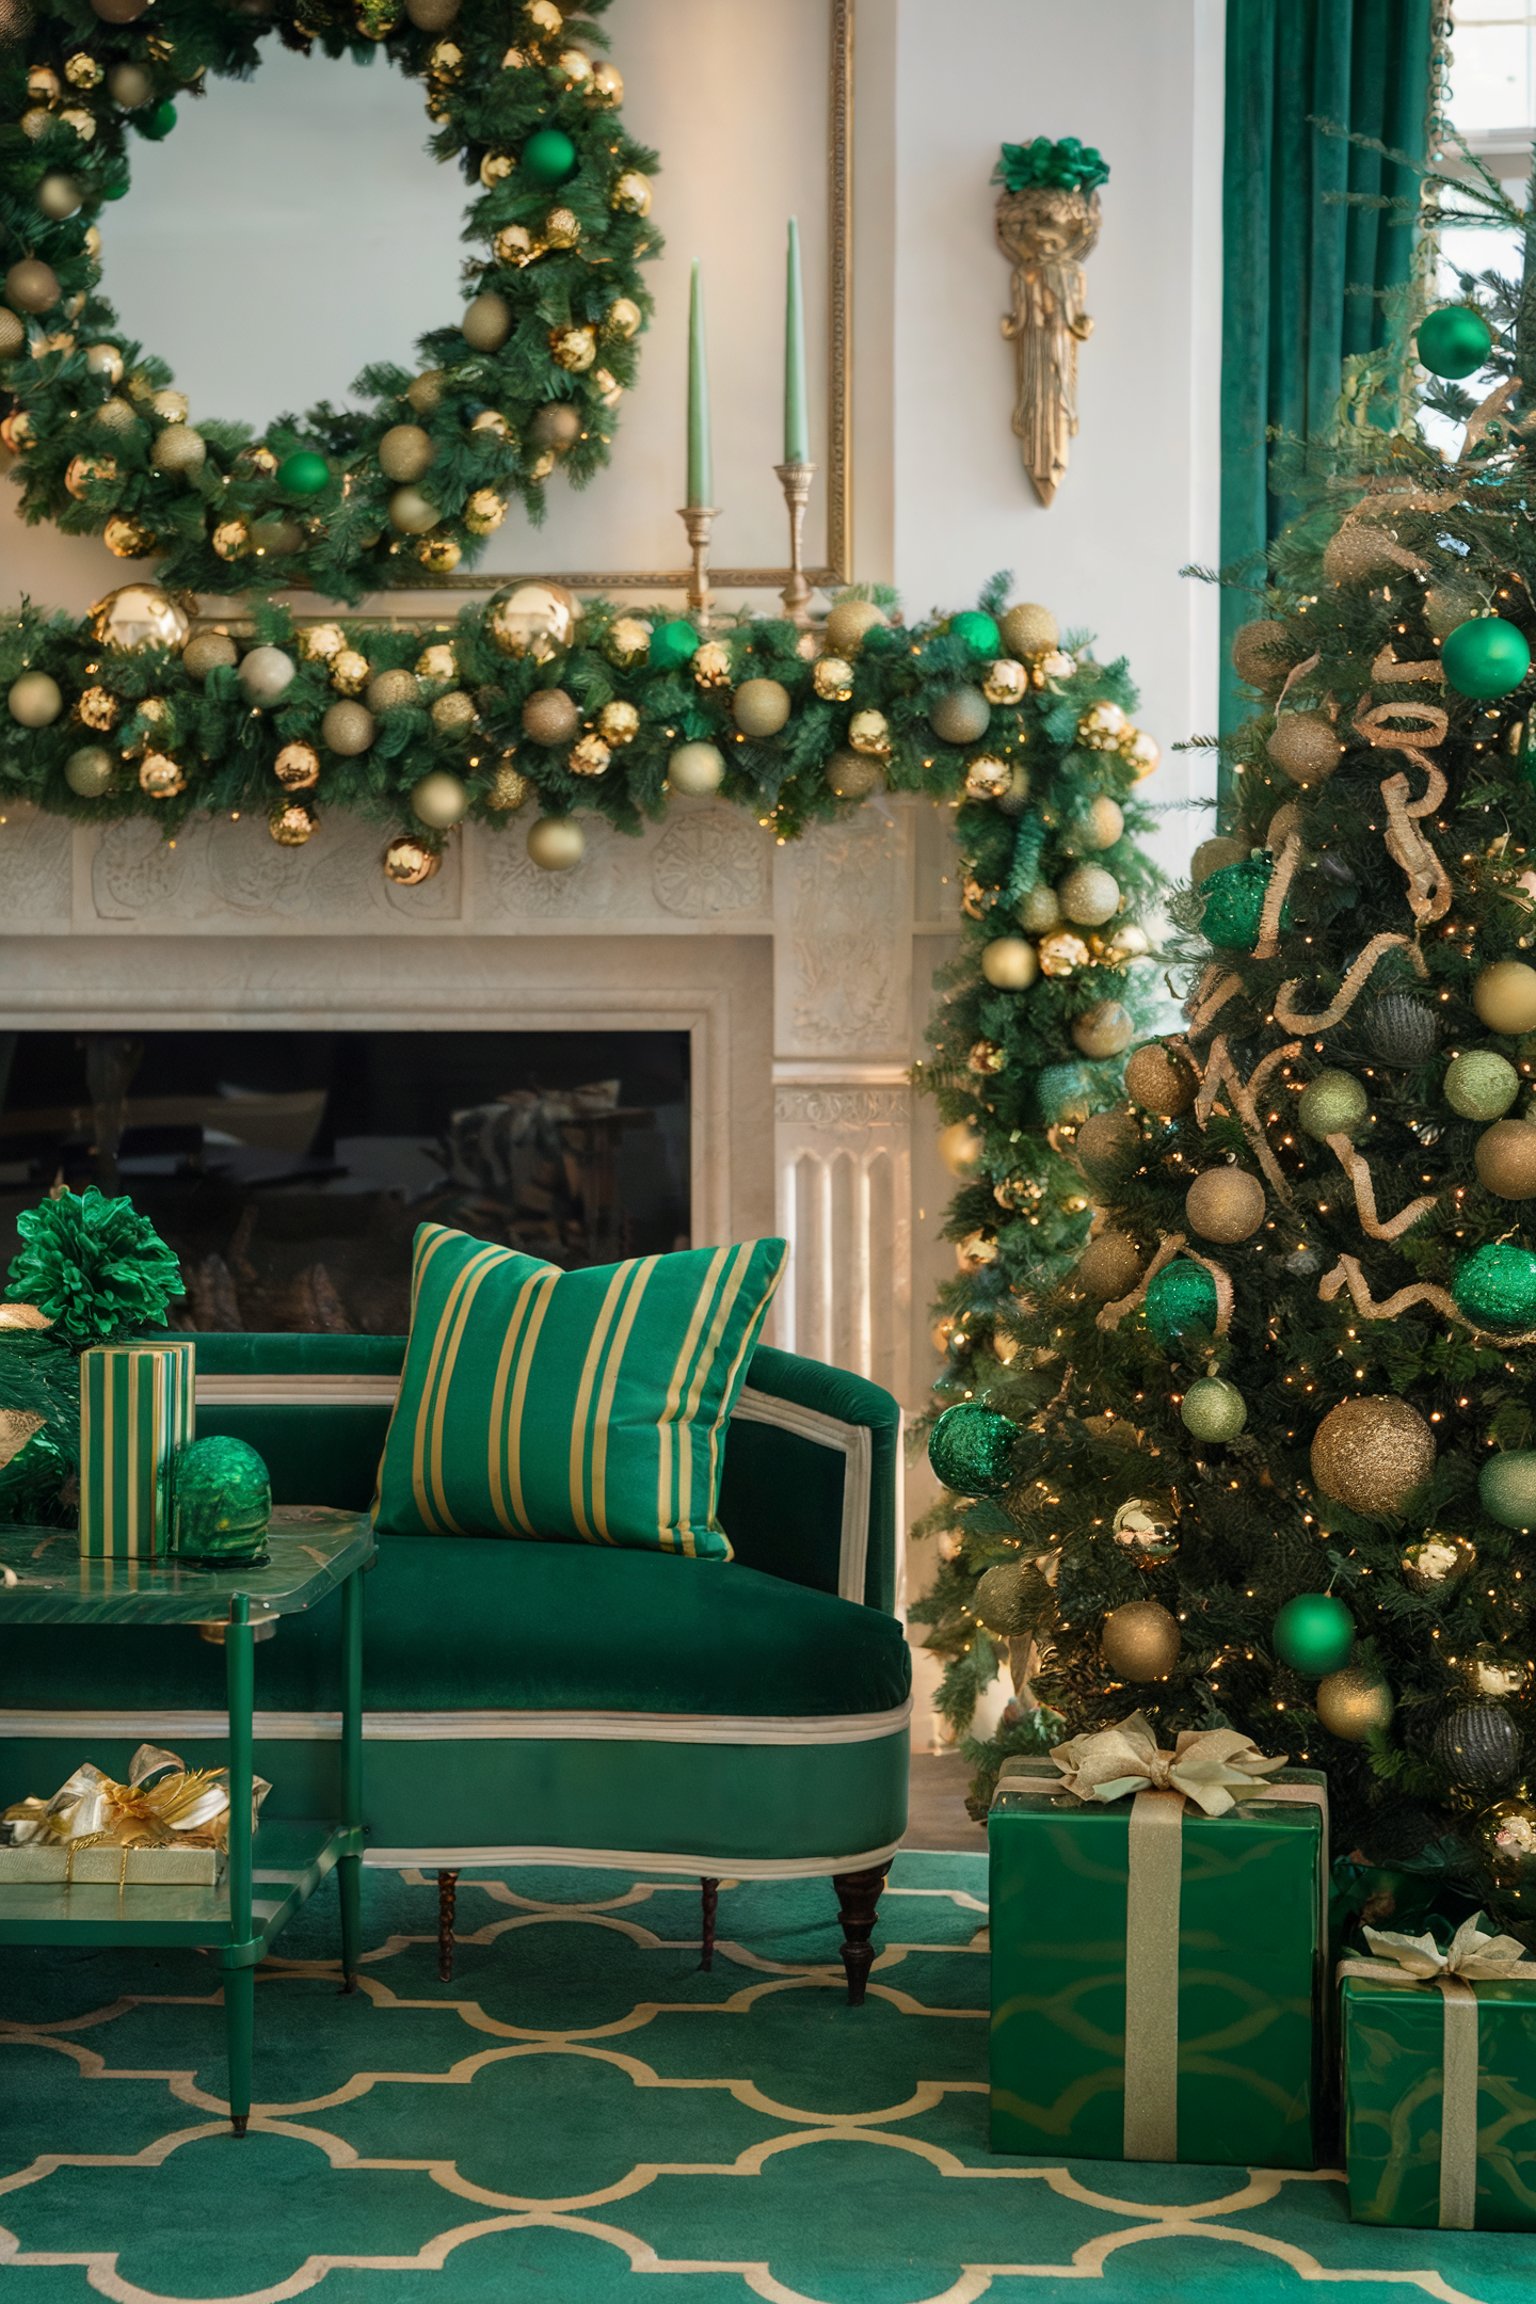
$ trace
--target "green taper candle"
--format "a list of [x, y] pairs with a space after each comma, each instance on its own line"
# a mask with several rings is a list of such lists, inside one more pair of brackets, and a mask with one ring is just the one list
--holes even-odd
[[810, 462], [810, 452], [805, 361], [804, 305], [798, 221], [792, 217], [788, 224], [786, 293], [784, 435], [784, 463], [789, 464]]
[[708, 379], [700, 263], [696, 259], [692, 267], [689, 322], [687, 437], [687, 503], [689, 507], [711, 507], [713, 503], [713, 480]]

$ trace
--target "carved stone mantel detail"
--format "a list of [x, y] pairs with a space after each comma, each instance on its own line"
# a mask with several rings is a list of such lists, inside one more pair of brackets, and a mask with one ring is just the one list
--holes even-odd
[[869, 1089], [857, 1088], [779, 1087], [775, 1096], [775, 1120], [820, 1129], [846, 1131], [878, 1126], [909, 1124], [911, 1113], [911, 1094], [907, 1088]]

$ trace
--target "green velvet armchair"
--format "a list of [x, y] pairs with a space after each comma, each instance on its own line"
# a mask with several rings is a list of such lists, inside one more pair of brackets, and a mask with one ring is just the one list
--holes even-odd
[[[455, 1881], [464, 1868], [524, 1863], [598, 1865], [691, 1874], [702, 1882], [704, 1963], [713, 1951], [714, 1887], [720, 1877], [828, 1876], [837, 1892], [850, 2000], [863, 1999], [877, 1899], [906, 1818], [910, 1676], [903, 1630], [894, 1615], [900, 1414], [880, 1388], [821, 1364], [759, 1346], [729, 1430], [720, 1514], [737, 1556], [731, 1564], [603, 1547], [476, 1538], [385, 1536], [365, 1590], [365, 1804], [371, 1865], [424, 1867], [438, 1873], [440, 1967], [451, 1974]], [[187, 1631], [15, 1628], [0, 1633], [0, 1800], [54, 1786], [85, 1756], [118, 1773], [146, 1738], [204, 1766], [222, 1757], [222, 1654]], [[199, 1336], [197, 1429], [244, 1437], [268, 1459], [276, 1501], [366, 1509], [403, 1357], [403, 1340], [345, 1336]], [[256, 1767], [272, 1783], [271, 1814], [324, 1813], [334, 1804], [339, 1722], [333, 1602], [287, 1624], [258, 1650]]]

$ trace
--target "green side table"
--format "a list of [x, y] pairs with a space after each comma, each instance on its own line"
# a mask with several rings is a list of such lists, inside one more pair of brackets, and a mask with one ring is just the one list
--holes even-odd
[[[376, 1558], [368, 1519], [322, 1508], [284, 1508], [275, 1511], [265, 1564], [201, 1567], [172, 1558], [151, 1564], [81, 1558], [74, 1531], [0, 1526], [0, 1623], [186, 1626], [222, 1640], [226, 1650], [230, 1811], [225, 1875], [215, 1886], [125, 1886], [0, 1883], [0, 1944], [184, 1945], [214, 1951], [221, 1969], [226, 2019], [230, 2119], [236, 2135], [245, 2135], [250, 2111], [255, 1967], [278, 1934], [334, 1866], [339, 1871], [344, 1989], [355, 1990], [361, 1923], [362, 1789], [362, 1616], [360, 1575]], [[256, 1641], [276, 1630], [280, 1617], [304, 1612], [339, 1588], [342, 1608], [341, 1817], [251, 1823]]]

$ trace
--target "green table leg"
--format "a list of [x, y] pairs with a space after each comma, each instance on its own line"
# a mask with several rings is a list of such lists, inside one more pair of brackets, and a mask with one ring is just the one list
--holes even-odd
[[238, 2137], [246, 2133], [251, 2101], [254, 2012], [254, 1962], [257, 1951], [252, 1941], [253, 1854], [252, 1839], [254, 1648], [248, 1595], [233, 1596], [226, 1634], [227, 1698], [229, 1728], [229, 1819], [227, 1874], [230, 1910], [230, 1940], [223, 1974], [227, 2040], [229, 2105], [232, 2127]]
[[342, 1627], [341, 1820], [348, 1836], [348, 1851], [338, 1859], [338, 1885], [341, 1911], [343, 1992], [355, 1992], [361, 1933], [361, 1852], [363, 1827], [362, 1752], [363, 1657], [362, 1640], [362, 1576], [354, 1570], [342, 1588]]

